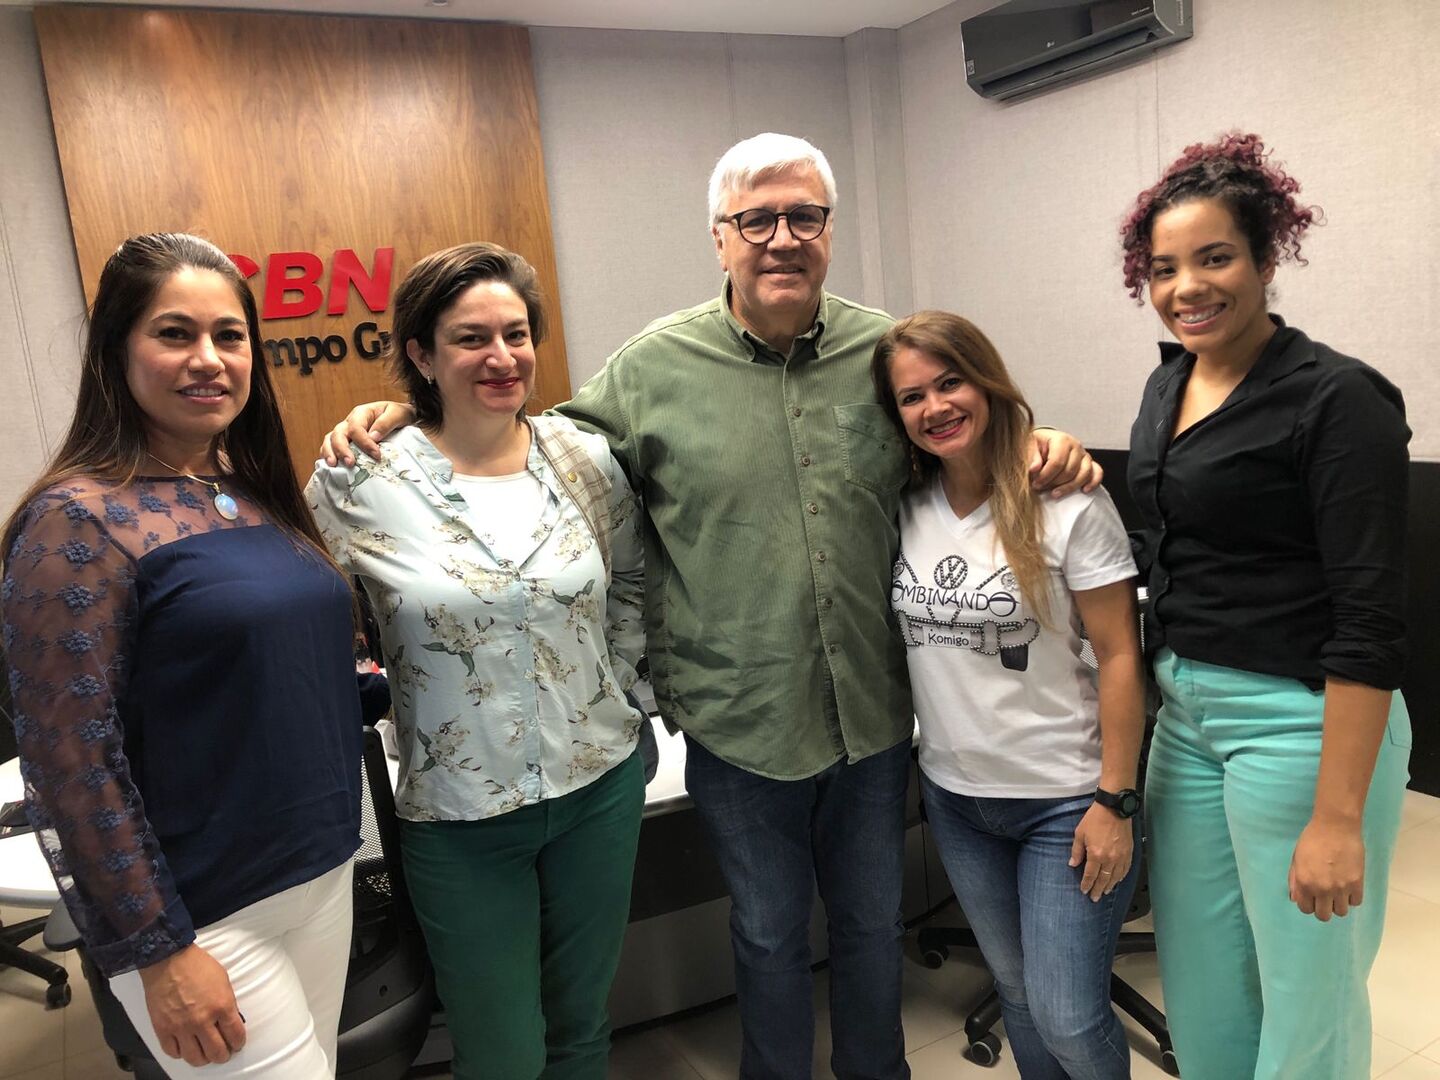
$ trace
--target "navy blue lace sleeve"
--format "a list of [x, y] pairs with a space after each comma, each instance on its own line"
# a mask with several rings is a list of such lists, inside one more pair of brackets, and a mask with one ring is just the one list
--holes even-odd
[[117, 704], [124, 691], [135, 635], [135, 558], [113, 537], [110, 525], [134, 525], [135, 510], [109, 497], [83, 492], [80, 487], [47, 491], [31, 503], [6, 560], [3, 590], [4, 641], [14, 705], [14, 720], [30, 817], [64, 898], [96, 966], [107, 976], [155, 963], [194, 941], [194, 928], [146, 815], [127, 762]]

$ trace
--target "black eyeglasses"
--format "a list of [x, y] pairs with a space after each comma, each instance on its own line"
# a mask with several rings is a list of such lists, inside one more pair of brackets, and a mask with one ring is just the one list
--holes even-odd
[[748, 209], [721, 219], [734, 224], [743, 239], [755, 245], [767, 244], [775, 235], [781, 218], [786, 219], [791, 236], [798, 241], [809, 241], [817, 238], [823, 231], [831, 211], [830, 207], [810, 204], [793, 207], [789, 212], [777, 212], [762, 208]]

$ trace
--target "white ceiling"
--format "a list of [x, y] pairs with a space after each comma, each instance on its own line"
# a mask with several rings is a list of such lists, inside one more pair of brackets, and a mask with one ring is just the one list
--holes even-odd
[[[897, 28], [944, 6], [949, 0], [652, 0], [450, 0], [442, 5], [429, 0], [147, 0], [145, 6], [212, 7], [247, 10], [273, 10], [510, 22], [528, 25], [648, 30], [844, 36], [867, 27]], [[32, 7], [35, 0], [0, 0], [0, 4]], [[58, 0], [67, 3], [94, 0]]]

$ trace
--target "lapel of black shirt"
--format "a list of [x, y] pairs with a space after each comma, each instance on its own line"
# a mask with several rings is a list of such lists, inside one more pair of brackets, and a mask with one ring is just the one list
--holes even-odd
[[[1216, 418], [1241, 404], [1296, 370], [1315, 361], [1313, 345], [1302, 331], [1287, 326], [1279, 315], [1270, 312], [1268, 316], [1278, 329], [1267, 342], [1255, 364], [1220, 406], [1186, 430], [1185, 436], [1214, 422]], [[1163, 341], [1160, 345], [1162, 362], [1177, 360], [1173, 371], [1160, 383], [1159, 390], [1166, 425], [1162, 436], [1165, 449], [1174, 441], [1173, 435], [1175, 415], [1187, 380], [1195, 361], [1194, 355], [1186, 352], [1177, 344]]]

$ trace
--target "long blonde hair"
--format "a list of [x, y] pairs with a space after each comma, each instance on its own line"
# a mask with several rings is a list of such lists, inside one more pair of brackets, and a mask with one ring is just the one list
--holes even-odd
[[[900, 320], [876, 344], [870, 370], [878, 399], [901, 434], [905, 430], [893, 389], [890, 369], [895, 353], [905, 346], [928, 354], [986, 393], [990, 419], [981, 440], [990, 486], [989, 502], [998, 540], [1027, 603], [1041, 624], [1049, 627], [1051, 611], [1041, 506], [1031, 487], [1028, 466], [1034, 415], [991, 341], [971, 321], [952, 313], [927, 309]], [[911, 443], [911, 488], [929, 481], [941, 470], [940, 459]]]

